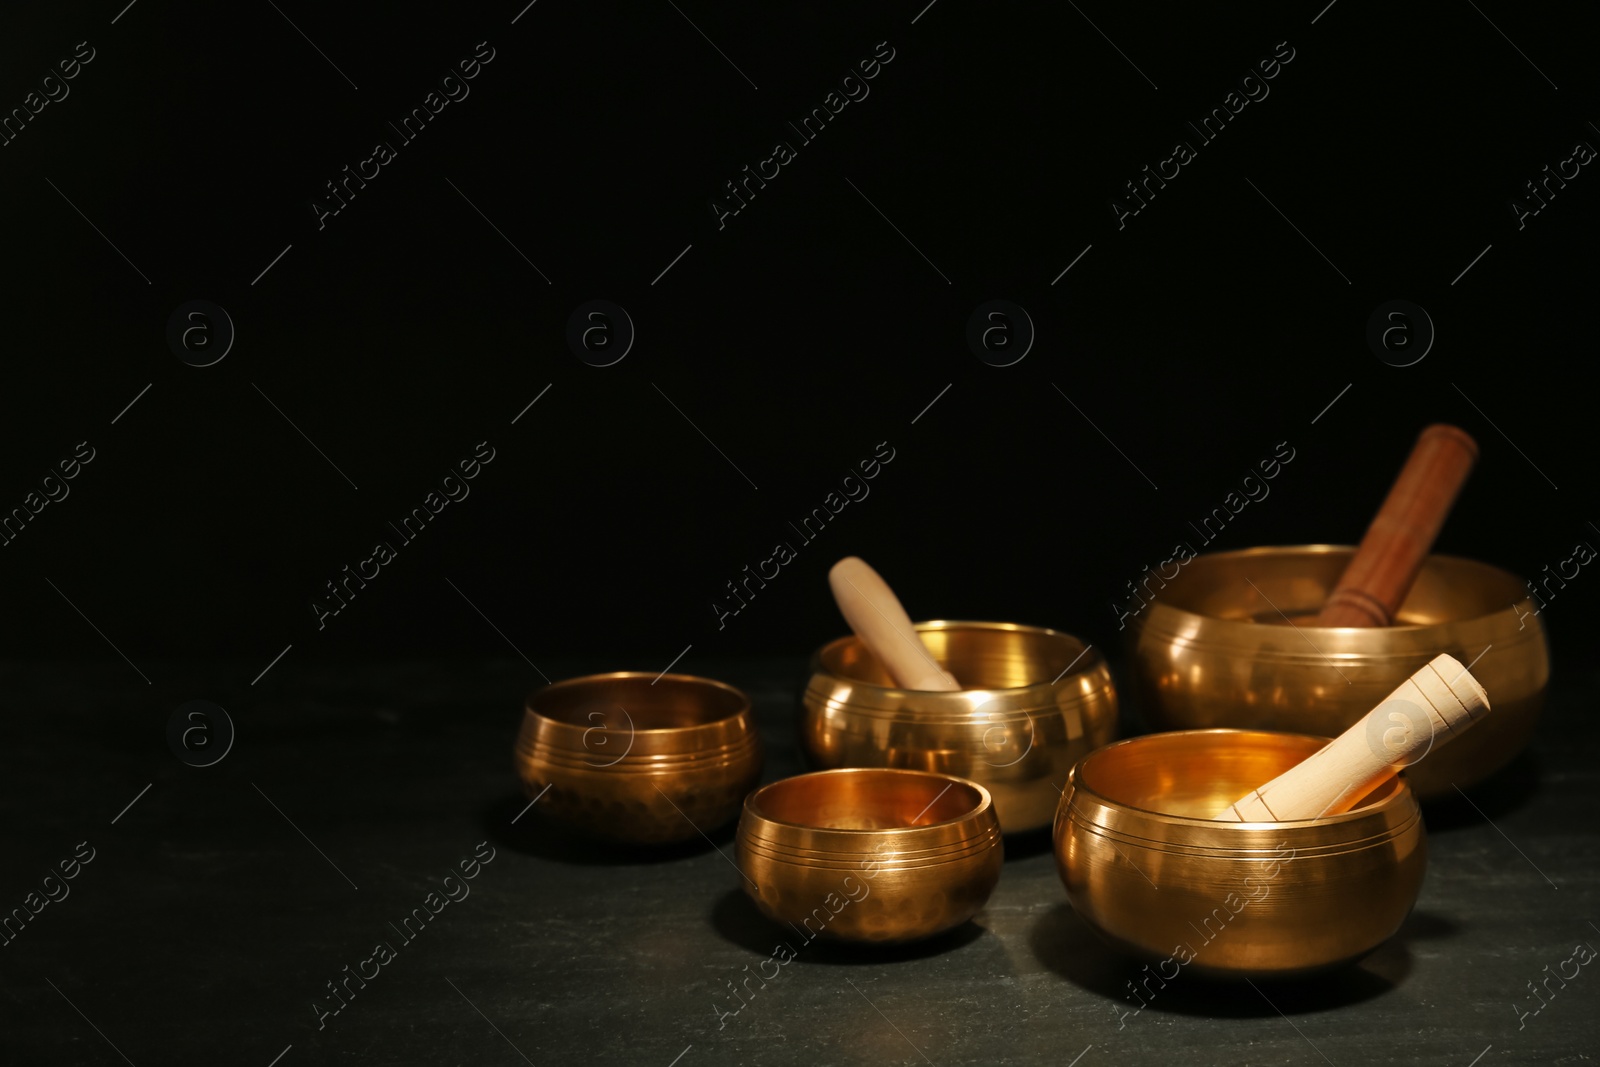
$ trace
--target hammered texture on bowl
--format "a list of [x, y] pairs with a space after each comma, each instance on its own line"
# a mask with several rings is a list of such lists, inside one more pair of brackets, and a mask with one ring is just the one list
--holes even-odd
[[515, 767], [539, 817], [608, 841], [642, 845], [668, 844], [691, 840], [727, 824], [738, 816], [745, 796], [760, 780], [762, 752], [747, 696], [725, 683], [684, 675], [653, 675], [642, 672], [621, 672], [567, 680], [543, 688], [530, 696], [515, 749]]

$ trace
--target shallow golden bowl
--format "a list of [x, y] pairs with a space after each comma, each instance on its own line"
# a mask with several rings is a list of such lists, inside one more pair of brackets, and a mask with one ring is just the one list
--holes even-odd
[[1104, 940], [1156, 966], [1143, 973], [1170, 982], [1181, 972], [1236, 978], [1277, 977], [1315, 971], [1359, 959], [1397, 931], [1418, 898], [1426, 864], [1425, 835], [1418, 804], [1403, 775], [1388, 779], [1350, 812], [1311, 820], [1269, 823], [1212, 822], [1210, 816], [1319, 749], [1327, 738], [1257, 731], [1207, 730], [1153, 734], [1112, 744], [1088, 756], [1075, 767], [1055, 819], [1054, 844], [1058, 869], [1074, 908]]
[[812, 657], [810, 680], [802, 698], [801, 745], [819, 767], [882, 767], [926, 770], [971, 779], [989, 789], [1003, 830], [1009, 833], [1048, 826], [1071, 765], [1115, 736], [1118, 706], [1111, 675], [1101, 653], [1066, 632], [1007, 623], [940, 621], [915, 624], [934, 659], [965, 687], [956, 693], [899, 689], [860, 641], [852, 635], [827, 644]]
[[665, 844], [693, 839], [730, 822], [761, 775], [762, 751], [746, 694], [722, 682], [687, 675], [619, 672], [568, 679], [542, 688], [530, 695], [515, 749], [516, 769], [539, 816], [605, 840], [633, 844]]
[[839, 769], [808, 773], [769, 784], [747, 797], [737, 835], [737, 863], [745, 878], [745, 890], [765, 916], [788, 925], [807, 942], [818, 937], [845, 941], [891, 943], [918, 940], [955, 928], [978, 914], [999, 879], [1003, 858], [1002, 837], [989, 792], [975, 782], [928, 772], [888, 769]]
[[1354, 553], [1350, 547], [1318, 546], [1259, 548], [1198, 556], [1168, 579], [1154, 571], [1140, 590], [1147, 603], [1127, 624], [1133, 705], [1143, 721], [1156, 730], [1226, 727], [1280, 730], [1336, 737], [1436, 655], [1447, 652], [1468, 666], [1487, 691], [1494, 712], [1459, 740], [1427, 757], [1407, 771], [1412, 787], [1425, 801], [1480, 781], [1511, 760], [1531, 738], [1550, 678], [1546, 635], [1523, 583], [1508, 572], [1465, 558], [1429, 556], [1398, 614], [1398, 625], [1384, 628], [1318, 627], [1300, 623], [1318, 611]]

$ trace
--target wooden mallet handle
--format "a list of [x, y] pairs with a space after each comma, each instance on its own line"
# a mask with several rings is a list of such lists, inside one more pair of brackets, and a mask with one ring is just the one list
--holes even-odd
[[1477, 459], [1478, 447], [1468, 433], [1454, 426], [1436, 424], [1425, 428], [1343, 575], [1312, 624], [1319, 626], [1390, 626], [1430, 550], [1462, 486]]
[[951, 675], [940, 667], [924, 644], [898, 599], [877, 572], [857, 557], [847, 557], [835, 564], [829, 572], [829, 582], [839, 608], [855, 634], [887, 670], [898, 687], [906, 689], [941, 691], [958, 691], [961, 687]]
[[1269, 822], [1312, 819], [1347, 811], [1388, 777], [1459, 736], [1491, 710], [1485, 690], [1456, 659], [1442, 653], [1397, 687], [1384, 701], [1337, 738], [1299, 764], [1245, 796], [1214, 817], [1216, 821]]

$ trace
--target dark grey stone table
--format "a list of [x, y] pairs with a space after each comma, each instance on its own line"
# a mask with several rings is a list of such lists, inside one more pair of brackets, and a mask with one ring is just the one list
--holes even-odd
[[[1001, 883], [977, 922], [925, 946], [882, 953], [809, 945], [734, 1016], [726, 989], [769, 955], [780, 936], [740, 894], [728, 828], [695, 845], [657, 855], [618, 854], [554, 834], [527, 816], [509, 761], [524, 694], [540, 680], [522, 663], [297, 664], [290, 657], [252, 688], [254, 665], [143, 664], [155, 685], [132, 684], [126, 663], [3, 666], [0, 807], [7, 833], [0, 910], [24, 909], [0, 948], [5, 1014], [0, 1062], [19, 1064], [606, 1064], [693, 1067], [709, 1064], [1390, 1064], [1578, 1063], [1600, 1054], [1600, 967], [1552, 981], [1581, 944], [1600, 945], [1597, 675], [1563, 665], [1536, 745], [1468, 800], [1428, 810], [1431, 864], [1419, 904], [1399, 935], [1355, 968], [1310, 982], [1227, 986], [1175, 981], [1137, 1015], [1122, 989], [1138, 968], [1106, 951], [1069, 908], [1044, 836], [1010, 840]], [[795, 660], [684, 663], [680, 668], [727, 679], [753, 694], [768, 747], [767, 779], [799, 772], [792, 713], [803, 664]], [[187, 767], [169, 751], [164, 728], [174, 707], [196, 697], [221, 703], [238, 727], [231, 751], [212, 767]], [[543, 664], [554, 677], [594, 669], [595, 664]], [[402, 921], [424, 903], [438, 911], [425, 925]]]

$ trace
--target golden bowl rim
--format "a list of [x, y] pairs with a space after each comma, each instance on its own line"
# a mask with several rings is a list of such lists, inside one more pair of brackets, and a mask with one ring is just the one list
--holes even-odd
[[1329, 826], [1366, 819], [1405, 804], [1411, 789], [1402, 769], [1393, 777], [1399, 786], [1387, 797], [1335, 815], [1321, 815], [1309, 819], [1236, 822], [1157, 811], [1110, 797], [1080, 781], [1079, 771], [1088, 761], [1111, 749], [1159, 737], [1210, 735], [1252, 735], [1265, 738], [1320, 741], [1324, 746], [1333, 739], [1319, 735], [1300, 732], [1224, 727], [1155, 731], [1111, 742], [1085, 755], [1070, 769], [1059, 807], [1064, 807], [1071, 794], [1080, 790], [1114, 811], [1125, 811], [1179, 825], [1209, 828], [1221, 828], [1226, 832], [1233, 828], [1256, 831], [1266, 828], [1287, 826], [1298, 827]]
[[1073, 669], [1048, 682], [1036, 682], [1014, 687], [974, 687], [951, 691], [909, 689], [896, 686], [886, 686], [834, 672], [823, 665], [823, 656], [832, 648], [860, 640], [853, 632], [830, 639], [812, 653], [809, 664], [811, 679], [820, 677], [846, 683], [876, 695], [897, 696], [911, 694], [925, 701], [931, 693], [937, 697], [968, 698], [971, 694], [988, 692], [1013, 695], [1035, 690], [1046, 693], [1055, 689], [1068, 679], [1083, 675], [1098, 667], [1106, 667], [1106, 659], [1097, 646], [1067, 631], [1029, 624], [981, 620], [937, 618], [912, 622], [915, 630], [949, 630], [960, 628], [996, 631], [1023, 632], [1063, 638], [1083, 646], [1081, 657], [1088, 660], [1082, 667], [1074, 661]]
[[693, 733], [724, 725], [734, 720], [753, 716], [753, 707], [748, 693], [729, 683], [703, 676], [679, 673], [639, 671], [611, 671], [570, 677], [541, 686], [528, 695], [524, 703], [525, 715], [536, 718], [560, 730], [578, 731], [585, 734], [597, 730], [622, 734], [622, 729], [607, 726], [587, 727], [555, 718], [537, 709], [533, 703], [539, 696], [564, 687], [578, 688], [583, 685], [606, 681], [652, 679], [651, 684], [664, 678], [728, 692], [738, 698], [739, 704], [733, 711], [720, 717], [684, 726], [633, 728], [631, 732], [638, 736], [662, 738]]
[[[982, 820], [984, 813], [993, 811], [993, 798], [988, 789], [978, 782], [955, 775], [911, 768], [844, 767], [812, 771], [775, 780], [750, 791], [743, 800], [743, 811], [751, 817], [771, 826], [807, 832], [818, 832], [866, 837], [908, 834], [960, 825], [973, 820]], [[977, 790], [980, 803], [953, 818], [930, 824], [866, 829], [824, 826], [812, 823], [800, 823], [773, 817], [757, 809], [754, 804], [758, 797], [769, 790], [803, 778], [855, 775], [879, 775], [884, 774], [914, 776], [945, 780], [953, 784], [961, 784]], [[740, 833], [746, 832], [741, 824]]]
[[[1509, 612], [1514, 614], [1519, 605], [1530, 600], [1525, 594], [1519, 601], [1483, 614], [1449, 619], [1434, 623], [1396, 623], [1386, 627], [1322, 626], [1294, 623], [1295, 629], [1316, 632], [1418, 633], [1491, 619]], [[1319, 554], [1348, 553], [1353, 555], [1358, 546], [1325, 542], [1285, 545], [1266, 545], [1199, 553], [1182, 566], [1202, 560], [1220, 560], [1295, 553]], [[1164, 601], [1158, 597], [1150, 602], [1150, 610], [1198, 620], [1213, 628], [1257, 628], [1261, 623], [1210, 615]], [[1478, 567], [1519, 584], [1524, 581], [1509, 570], [1473, 557], [1434, 552], [1425, 557], [1424, 564], [1434, 559]], [[1136, 618], [1132, 630], [1143, 628], [1146, 620]]]

